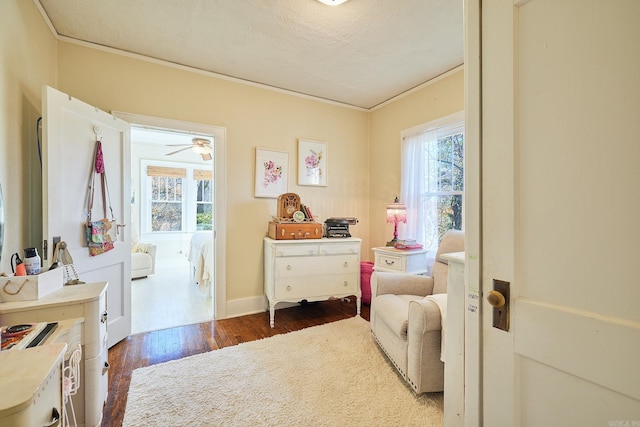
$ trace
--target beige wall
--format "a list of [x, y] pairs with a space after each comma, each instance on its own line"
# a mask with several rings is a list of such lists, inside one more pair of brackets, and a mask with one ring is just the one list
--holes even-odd
[[[402, 130], [463, 109], [463, 71], [456, 72], [372, 112], [362, 111], [226, 80], [199, 73], [54, 40], [32, 2], [13, 0], [0, 2], [2, 61], [2, 109], [0, 115], [0, 180], [10, 205], [7, 211], [8, 230], [2, 266], [7, 271], [10, 253], [34, 240], [26, 232], [40, 227], [30, 227], [27, 212], [40, 209], [38, 193], [29, 202], [24, 194], [37, 176], [34, 131], [41, 104], [41, 85], [51, 85], [105, 111], [119, 111], [225, 127], [227, 132], [227, 297], [229, 301], [260, 298], [262, 294], [262, 238], [266, 232], [268, 220], [276, 213], [276, 199], [254, 198], [255, 147], [260, 147], [289, 152], [289, 191], [298, 193], [304, 203], [309, 205], [321, 221], [331, 216], [356, 216], [360, 222], [351, 228], [352, 235], [363, 238], [363, 260], [372, 259], [370, 248], [385, 244], [392, 232], [391, 225], [385, 223], [384, 207], [400, 190], [400, 134]], [[325, 141], [328, 145], [328, 187], [297, 186], [297, 138]], [[8, 165], [22, 165], [20, 175], [10, 174]]]
[[[297, 193], [322, 221], [331, 216], [357, 216], [362, 224], [353, 227], [353, 234], [364, 239], [363, 246], [368, 248], [368, 176], [368, 113], [216, 78], [201, 74], [62, 42], [59, 46], [58, 67], [58, 89], [106, 111], [117, 111], [154, 116], [225, 127], [227, 131], [227, 297], [229, 301], [263, 295], [262, 266], [262, 238], [266, 233], [268, 220], [276, 213], [276, 199], [254, 198], [255, 148], [260, 147], [289, 152], [289, 191]], [[328, 146], [328, 187], [297, 186], [296, 159], [298, 137], [326, 142]]]
[[10, 255], [29, 246], [36, 246], [41, 239], [41, 220], [40, 170], [37, 150], [36, 123], [41, 111], [41, 89], [43, 84], [54, 85], [56, 76], [56, 59], [57, 43], [35, 7], [32, 1], [16, 0], [2, 0], [0, 4], [0, 183], [4, 195], [5, 211], [5, 238], [1, 255], [0, 271], [11, 273]]
[[370, 216], [369, 238], [372, 246], [383, 246], [393, 237], [393, 225], [386, 223], [386, 205], [392, 201], [396, 195], [400, 196], [401, 182], [401, 131], [459, 111], [464, 110], [464, 71], [460, 69], [438, 79], [423, 88], [371, 112], [370, 151], [370, 198], [369, 202]]

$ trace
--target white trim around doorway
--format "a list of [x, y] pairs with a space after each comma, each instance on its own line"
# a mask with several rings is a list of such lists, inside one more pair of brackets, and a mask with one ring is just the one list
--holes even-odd
[[137, 126], [176, 130], [189, 133], [212, 135], [214, 139], [214, 162], [213, 169], [215, 185], [215, 198], [214, 203], [215, 221], [214, 228], [215, 252], [214, 319], [223, 319], [227, 317], [226, 288], [226, 166], [226, 128], [215, 126], [135, 114], [130, 113], [113, 111], [113, 115]]

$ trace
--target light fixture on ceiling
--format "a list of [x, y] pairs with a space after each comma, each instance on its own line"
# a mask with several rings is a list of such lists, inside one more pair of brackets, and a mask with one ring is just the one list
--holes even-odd
[[211, 160], [212, 156], [211, 154], [212, 150], [211, 141], [205, 138], [200, 138], [196, 137], [192, 139], [192, 144], [170, 144], [166, 146], [173, 147], [184, 147], [172, 152], [165, 154], [168, 156], [187, 150], [191, 149], [194, 153], [200, 154], [203, 160]]
[[191, 147], [192, 151], [199, 154], [206, 154], [211, 152], [211, 148], [209, 146], [195, 145]]
[[348, 0], [317, 0], [327, 5], [335, 6], [339, 5], [347, 1]]

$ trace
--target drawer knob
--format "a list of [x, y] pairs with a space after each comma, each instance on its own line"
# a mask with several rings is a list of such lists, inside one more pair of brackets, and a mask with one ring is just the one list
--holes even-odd
[[110, 369], [110, 364], [106, 361], [105, 360], [102, 370], [102, 375], [104, 375], [107, 371], [108, 373], [109, 367]]
[[290, 285], [288, 285], [286, 289], [288, 290], [286, 291], [291, 291], [291, 289], [292, 289]]
[[348, 286], [348, 281], [344, 281], [343, 286], [346, 286], [344, 287]]
[[101, 316], [101, 320], [100, 318], [101, 323], [106, 323], [108, 318], [108, 312], [106, 311], [104, 311]]
[[345, 261], [344, 263], [344, 267], [348, 267], [348, 262]]
[[292, 270], [292, 266], [291, 265], [287, 265], [286, 269], [287, 267], [287, 270]]

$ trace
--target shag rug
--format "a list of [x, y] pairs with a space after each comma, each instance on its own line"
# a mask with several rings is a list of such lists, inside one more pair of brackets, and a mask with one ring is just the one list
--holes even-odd
[[398, 374], [374, 342], [367, 321], [360, 316], [224, 348], [174, 361], [133, 370], [123, 426], [430, 426], [443, 426], [443, 393], [415, 395]]

